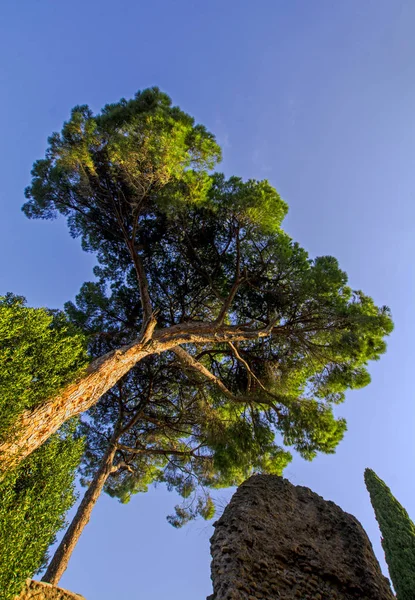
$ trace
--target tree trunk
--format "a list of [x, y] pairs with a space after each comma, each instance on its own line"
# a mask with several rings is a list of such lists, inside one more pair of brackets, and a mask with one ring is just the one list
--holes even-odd
[[85, 527], [89, 521], [93, 509], [112, 470], [114, 457], [116, 452], [116, 440], [114, 434], [109, 445], [108, 449], [103, 458], [99, 468], [93, 480], [87, 490], [80, 504], [76, 513], [56, 551], [42, 579], [42, 581], [57, 585], [67, 567], [73, 551]]
[[155, 352], [140, 341], [107, 354], [91, 363], [87, 370], [86, 374], [73, 383], [68, 385], [58, 396], [49, 399], [34, 409], [24, 411], [16, 423], [16, 431], [11, 437], [0, 444], [0, 470], [4, 472], [13, 467], [46, 441], [49, 437], [59, 429], [63, 423], [72, 417], [83, 412], [89, 408], [138, 362], [145, 356]]
[[196, 344], [232, 342], [268, 337], [272, 332], [267, 328], [256, 330], [245, 327], [224, 325], [219, 327], [212, 323], [196, 323], [182, 324], [159, 330], [149, 339], [149, 328], [154, 327], [156, 322], [152, 321], [143, 336], [131, 343], [92, 362], [85, 375], [66, 387], [58, 396], [51, 398], [36, 408], [24, 411], [16, 423], [16, 433], [11, 438], [0, 444], [0, 472], [5, 472], [17, 464], [41, 445], [70, 418], [85, 411], [98, 401], [100, 397], [114, 386], [116, 382], [141, 360], [151, 354], [159, 354], [182, 344]]

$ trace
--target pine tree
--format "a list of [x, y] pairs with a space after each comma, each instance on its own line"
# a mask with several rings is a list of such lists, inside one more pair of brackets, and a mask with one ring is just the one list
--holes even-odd
[[[319, 389], [320, 402], [304, 395], [299, 402], [298, 397], [318, 363], [317, 358], [306, 368], [305, 356], [297, 355], [294, 343], [289, 353], [283, 341], [278, 360], [269, 360], [264, 347], [222, 344], [212, 351], [204, 346], [197, 355], [194, 348], [177, 347], [160, 355], [152, 354], [142, 359], [81, 418], [86, 447], [81, 472], [88, 489], [43, 578], [46, 582], [58, 584], [102, 491], [127, 503], [136, 492], [145, 492], [151, 483], [162, 482], [182, 496], [184, 501], [167, 520], [177, 528], [198, 516], [211, 519], [214, 509], [209, 489], [238, 485], [254, 472], [280, 474], [292, 458], [285, 446], [292, 446], [306, 459], [312, 459], [317, 452], [333, 452], [344, 431], [344, 420], [335, 418], [329, 403], [333, 398], [333, 391], [324, 378], [317, 378], [313, 386], [315, 394]], [[101, 272], [101, 283], [84, 283], [75, 303], [66, 303], [65, 308], [69, 320], [89, 336], [89, 357], [95, 359], [134, 339], [140, 327], [139, 295], [134, 274], [127, 280], [107, 280]], [[171, 291], [168, 299], [161, 289], [152, 289], [152, 297], [159, 308], [159, 320], [168, 315], [167, 299], [174, 313], [175, 298], [179, 309], [186, 303], [185, 298], [179, 305], [180, 293], [186, 296], [186, 291], [178, 287], [173, 294], [173, 286], [181, 280], [180, 267], [174, 267], [173, 256], [168, 256], [168, 269], [160, 255], [157, 261], [158, 273], [150, 269], [152, 282], [163, 283], [164, 273], [172, 280], [166, 283]], [[309, 265], [304, 254], [287, 253], [288, 271], [296, 263], [299, 281]], [[116, 269], [112, 269], [108, 276], [117, 277]], [[281, 257], [279, 267], [282, 276], [283, 262]], [[342, 388], [337, 387], [338, 400]]]
[[370, 469], [366, 469], [364, 474], [366, 486], [369, 492], [371, 501], [382, 536], [382, 544], [391, 579], [399, 600], [413, 600], [415, 596], [415, 526], [407, 512], [397, 500], [384, 482]]
[[[291, 446], [302, 436], [302, 451], [312, 458], [316, 444], [331, 451], [345, 431], [345, 422], [334, 419], [332, 407], [344, 399], [346, 390], [369, 384], [368, 361], [377, 360], [386, 348], [384, 338], [393, 328], [388, 308], [376, 306], [371, 298], [347, 286], [347, 277], [334, 257], [326, 256], [313, 259], [280, 228], [288, 207], [268, 181], [245, 180], [211, 172], [221, 154], [213, 136], [177, 107], [157, 88], [138, 93], [134, 99], [105, 107], [98, 115], [85, 106], [76, 107], [61, 133], [52, 135], [45, 159], [35, 162], [24, 211], [29, 218], [53, 218], [59, 214], [67, 217], [70, 234], [81, 239], [83, 249], [96, 253], [98, 264], [95, 271], [99, 283], [86, 284], [85, 292], [101, 292], [101, 306], [110, 318], [100, 333], [111, 334], [111, 323], [118, 321], [118, 307], [109, 307], [109, 290], [120, 290], [128, 300], [128, 314], [113, 351], [94, 359], [85, 375], [40, 406], [21, 415], [19, 437], [0, 443], [1, 468], [6, 468], [41, 445], [65, 420], [90, 408], [141, 360], [150, 355], [174, 352], [183, 370], [195, 372], [226, 396], [248, 409], [252, 405], [263, 413], [265, 405]], [[308, 437], [302, 433], [312, 427], [314, 432]], [[317, 420], [322, 426], [316, 429], [311, 426]]]

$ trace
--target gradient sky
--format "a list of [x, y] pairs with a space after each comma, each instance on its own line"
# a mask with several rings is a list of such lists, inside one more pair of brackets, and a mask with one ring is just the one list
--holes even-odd
[[[20, 211], [33, 160], [43, 157], [48, 134], [61, 128], [73, 105], [87, 103], [93, 110], [156, 84], [179, 105], [216, 134], [224, 150], [223, 171], [245, 177], [268, 178], [291, 207], [284, 226], [313, 255], [333, 254], [348, 273], [351, 286], [372, 295], [379, 304], [391, 306], [396, 326], [385, 357], [371, 368], [373, 382], [367, 389], [351, 392], [337, 412], [348, 419], [348, 432], [335, 455], [321, 456], [310, 464], [297, 457], [284, 473], [293, 483], [307, 486], [356, 516], [364, 526], [384, 567], [379, 533], [362, 478], [365, 466], [373, 468], [415, 519], [414, 439], [415, 415], [413, 386], [415, 323], [414, 317], [415, 183], [415, 2], [411, 0], [209, 0], [155, 0], [146, 3], [135, 0], [2, 0], [0, 8], [1, 154], [0, 293], [10, 291], [27, 296], [29, 305], [55, 307], [74, 297], [83, 281], [92, 279], [93, 256], [81, 252], [79, 241], [70, 239], [64, 222], [28, 221]], [[101, 498], [60, 585], [84, 595], [89, 600], [163, 600], [202, 600], [210, 593], [209, 540], [213, 528], [200, 520], [177, 532], [164, 519], [178, 500], [161, 487], [136, 497], [126, 507], [107, 497]], [[219, 494], [222, 507], [231, 495], [225, 490]]]

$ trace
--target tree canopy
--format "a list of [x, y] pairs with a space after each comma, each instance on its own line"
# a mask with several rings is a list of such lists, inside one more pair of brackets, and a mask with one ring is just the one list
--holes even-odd
[[[164, 482], [190, 501], [180, 508], [181, 517], [199, 514], [206, 516], [207, 507], [212, 506], [208, 491], [209, 487], [222, 487], [239, 484], [255, 470], [264, 470], [281, 474], [291, 455], [276, 442], [273, 422], [264, 417], [256, 406], [246, 404], [246, 399], [230, 393], [224, 394], [191, 367], [181, 361], [182, 351], [177, 349], [159, 356], [153, 355], [142, 360], [91, 408], [83, 418], [83, 431], [87, 447], [82, 464], [83, 477], [87, 480], [94, 476], [111, 440], [115, 437], [118, 450], [114, 458], [114, 470], [105, 487], [106, 492], [126, 503], [135, 492], [146, 491], [149, 483]], [[76, 305], [68, 303], [66, 309], [70, 319], [90, 332], [90, 354], [99, 356], [119, 343], [125, 312], [122, 308], [122, 298], [114, 291], [108, 304], [99, 286], [87, 284], [78, 296]], [[117, 307], [118, 324], [112, 316], [116, 314], [110, 306]], [[180, 525], [178, 519], [172, 519], [173, 524]], [[186, 360], [190, 355], [183, 351]], [[106, 308], [101, 310], [104, 301]]]
[[[176, 107], [156, 88], [139, 92], [134, 99], [107, 106], [97, 116], [87, 107], [76, 107], [61, 133], [52, 135], [46, 158], [35, 163], [24, 210], [30, 218], [52, 218], [59, 214], [66, 216], [71, 235], [80, 236], [85, 250], [97, 253], [96, 282], [86, 284], [73, 311], [84, 331], [112, 337], [114, 348], [91, 363], [87, 376], [62, 392], [58, 399], [50, 398], [45, 409], [25, 414], [22, 423], [34, 423], [42, 433], [33, 443], [30, 432], [18, 442], [29, 453], [71, 415], [85, 411], [145, 357], [173, 353], [183, 372], [205, 383], [212, 391], [211, 407], [217, 409], [215, 403], [252, 408], [281, 435], [283, 443], [295, 447], [308, 459], [318, 451], [332, 452], [345, 431], [345, 422], [333, 415], [333, 406], [343, 400], [346, 390], [369, 384], [368, 361], [377, 360], [386, 348], [384, 339], [393, 328], [388, 308], [378, 308], [370, 297], [349, 287], [335, 257], [326, 256], [313, 259], [280, 228], [288, 207], [267, 181], [244, 180], [212, 172], [221, 154], [212, 134]], [[7, 457], [11, 448], [0, 448]]]

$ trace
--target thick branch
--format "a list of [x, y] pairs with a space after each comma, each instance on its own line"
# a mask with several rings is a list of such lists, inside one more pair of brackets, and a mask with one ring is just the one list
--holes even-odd
[[236, 359], [243, 364], [246, 370], [247, 374], [247, 378], [248, 382], [247, 386], [248, 388], [248, 393], [251, 389], [252, 381], [252, 378], [254, 378], [260, 383], [252, 371], [248, 363], [242, 358], [237, 349], [232, 342], [227, 342], [230, 347]]
[[132, 466], [127, 463], [123, 461], [119, 463], [118, 463], [112, 467], [111, 472], [111, 474], [121, 470], [126, 470], [132, 474], [136, 473], [135, 472]]
[[243, 282], [245, 280], [245, 276], [241, 276], [241, 264], [240, 245], [239, 228], [237, 229], [236, 246], [236, 259], [235, 276], [235, 280], [230, 292], [227, 298], [224, 302], [222, 306], [219, 314], [217, 318], [216, 323], [219, 325], [223, 324], [225, 318], [234, 300], [236, 294], [240, 286]]
[[149, 294], [148, 281], [141, 259], [135, 247], [135, 239], [129, 241], [128, 246], [131, 257], [133, 261], [138, 281], [143, 312], [143, 317], [142, 334], [144, 331], [151, 319], [153, 314], [151, 299]]
[[216, 376], [199, 362], [193, 358], [190, 354], [180, 347], [175, 347], [173, 351], [182, 363], [200, 374], [206, 379], [218, 387], [226, 397], [236, 402], [248, 402], [247, 398], [243, 396], [238, 396], [232, 393], [225, 385], [220, 378]]
[[[244, 365], [247, 372], [248, 382], [248, 389], [250, 389], [252, 379], [254, 379], [261, 389], [269, 396], [277, 400], [279, 400], [278, 396], [269, 391], [255, 374], [252, 370], [248, 362], [244, 360], [235, 346], [232, 342], [228, 342], [228, 344], [231, 348], [234, 354], [236, 359]], [[278, 414], [280, 412], [278, 408], [272, 403], [268, 403], [275, 409]]]
[[[195, 323], [181, 324], [155, 331], [150, 341], [146, 341], [155, 325], [154, 320], [144, 336], [138, 338], [134, 341], [93, 361], [83, 376], [63, 389], [61, 393], [33, 409], [24, 411], [16, 423], [16, 435], [0, 444], [0, 470], [6, 471], [19, 462], [42, 444], [70, 418], [87, 410], [137, 363], [146, 356], [153, 354], [159, 354], [172, 349], [179, 345], [190, 343], [195, 344], [221, 343], [260, 339], [270, 335], [268, 328], [256, 329], [239, 326], [223, 326], [219, 328], [213, 323]], [[274, 329], [273, 334], [284, 331], [284, 326]]]
[[228, 296], [224, 302], [222, 306], [219, 314], [216, 320], [217, 325], [222, 325], [229, 310], [234, 300], [236, 294], [241, 284], [243, 283], [244, 279], [239, 277], [235, 281], [232, 287]]
[[194, 454], [195, 450], [181, 451], [172, 449], [150, 448], [134, 448], [121, 444], [117, 444], [117, 448], [126, 452], [135, 454], [158, 455], [164, 455], [191, 456], [195, 456], [199, 458], [201, 457]]

